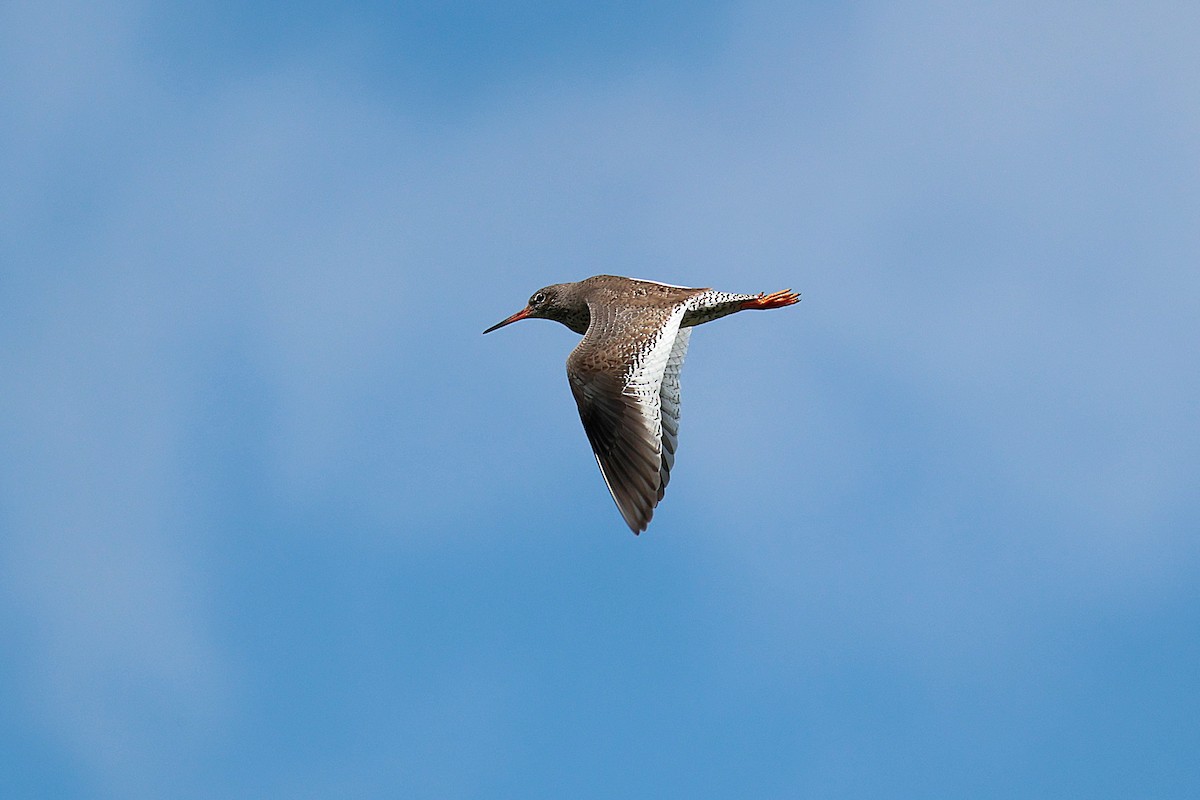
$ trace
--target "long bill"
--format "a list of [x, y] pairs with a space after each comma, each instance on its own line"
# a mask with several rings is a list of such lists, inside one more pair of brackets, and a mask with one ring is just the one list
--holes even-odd
[[525, 318], [529, 316], [532, 310], [527, 306], [513, 315], [483, 331], [483, 335], [489, 333], [507, 325]]

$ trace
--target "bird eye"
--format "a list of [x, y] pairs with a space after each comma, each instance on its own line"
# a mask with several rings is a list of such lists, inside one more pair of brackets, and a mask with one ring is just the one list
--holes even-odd
[[542, 292], [538, 292], [530, 299], [530, 306], [538, 305], [544, 302], [546, 298], [546, 294]]

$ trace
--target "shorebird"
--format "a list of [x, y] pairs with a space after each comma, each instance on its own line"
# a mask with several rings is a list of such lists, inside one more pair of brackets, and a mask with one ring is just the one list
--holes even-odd
[[692, 327], [744, 310], [781, 308], [798, 302], [801, 296], [788, 290], [759, 295], [725, 293], [706, 288], [690, 288], [602, 274], [578, 282], [550, 285], [535, 292], [523, 309], [484, 331], [484, 335], [521, 319], [541, 318], [557, 321], [584, 337], [566, 360], [567, 374], [584, 428], [603, 477], [620, 513], [635, 535], [645, 530], [668, 484], [677, 449], [680, 408], [680, 375]]

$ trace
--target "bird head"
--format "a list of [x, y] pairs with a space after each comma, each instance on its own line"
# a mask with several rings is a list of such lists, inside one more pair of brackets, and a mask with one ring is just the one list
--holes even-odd
[[576, 320], [581, 314], [585, 320], [587, 316], [587, 303], [572, 302], [572, 294], [567, 290], [570, 284], [555, 284], [540, 289], [531, 296], [525, 308], [487, 329], [482, 333], [486, 334], [519, 320], [530, 318], [539, 318], [550, 319], [561, 322], [574, 329], [579, 329]]

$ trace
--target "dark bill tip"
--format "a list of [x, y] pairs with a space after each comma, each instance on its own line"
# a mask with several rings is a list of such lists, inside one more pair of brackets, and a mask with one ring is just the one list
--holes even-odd
[[531, 313], [531, 309], [527, 307], [513, 315], [483, 331], [483, 335], [489, 333], [507, 325], [525, 318]]

